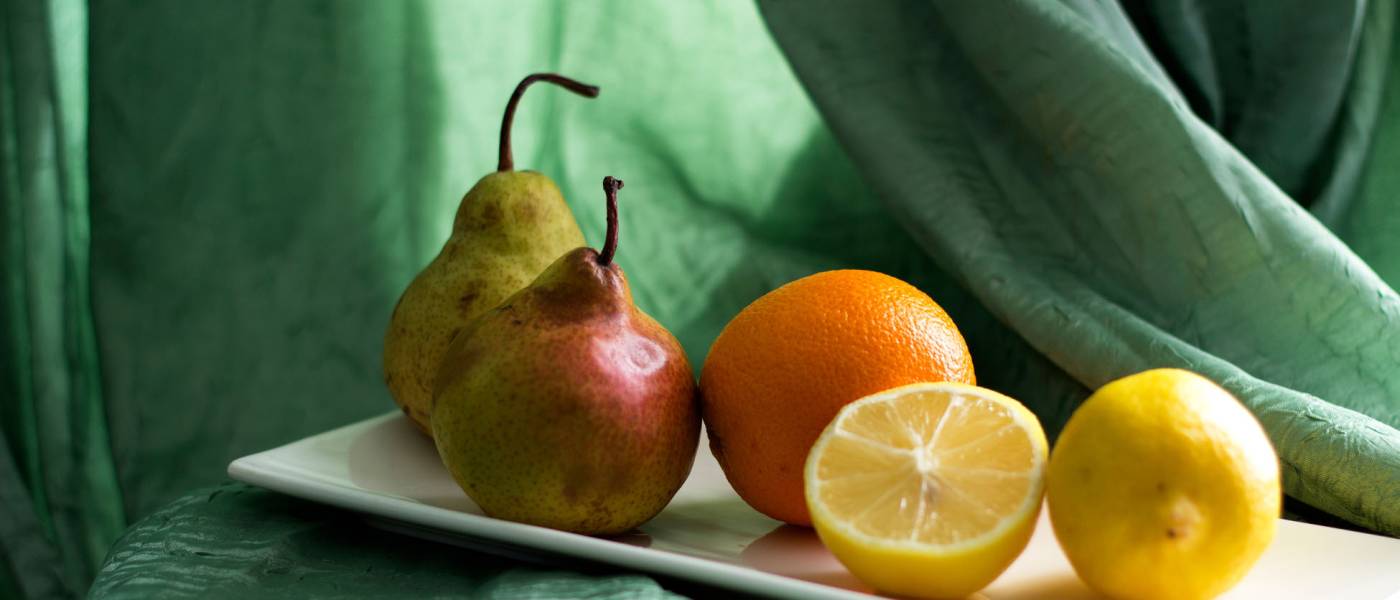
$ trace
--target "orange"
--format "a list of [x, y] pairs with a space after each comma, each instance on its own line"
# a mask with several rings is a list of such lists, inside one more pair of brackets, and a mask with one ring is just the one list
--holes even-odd
[[737, 493], [754, 508], [774, 518], [797, 525], [812, 524], [804, 498], [803, 468], [810, 448], [842, 407], [858, 399], [888, 389], [914, 383], [948, 381], [975, 384], [973, 365], [964, 340], [949, 316], [929, 296], [899, 279], [871, 271], [843, 270], [819, 273], [789, 283], [752, 302], [729, 323], [712, 346], [701, 373], [702, 410], [712, 450]]

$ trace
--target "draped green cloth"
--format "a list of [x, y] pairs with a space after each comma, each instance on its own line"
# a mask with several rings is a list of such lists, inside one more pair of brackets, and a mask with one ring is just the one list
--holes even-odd
[[76, 597], [92, 587], [93, 597], [370, 595], [664, 596], [656, 580], [607, 570], [530, 566], [375, 532], [347, 514], [221, 481], [228, 460], [391, 409], [378, 369], [382, 329], [401, 288], [440, 246], [459, 196], [494, 165], [495, 134], [505, 96], [524, 73], [552, 69], [603, 87], [596, 101], [541, 87], [530, 91], [516, 120], [516, 162], [557, 180], [591, 242], [601, 241], [603, 174], [626, 179], [619, 257], [640, 306], [675, 332], [698, 367], [718, 330], [749, 301], [784, 282], [822, 269], [868, 268], [908, 279], [950, 311], [968, 340], [981, 383], [1025, 401], [1054, 435], [1089, 390], [1116, 377], [1159, 365], [1192, 368], [1231, 388], [1262, 420], [1281, 457], [1290, 513], [1400, 536], [1400, 297], [1400, 75], [1394, 1], [1303, 3], [1060, 0], [694, 3], [262, 1], [237, 2], [0, 0], [0, 256], [4, 263], [0, 345], [0, 597]]

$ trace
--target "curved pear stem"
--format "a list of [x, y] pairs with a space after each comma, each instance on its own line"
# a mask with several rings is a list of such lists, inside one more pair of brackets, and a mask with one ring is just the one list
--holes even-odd
[[608, 176], [603, 179], [603, 187], [607, 200], [607, 227], [604, 247], [599, 254], [598, 261], [600, 265], [605, 266], [610, 265], [615, 254], [618, 240], [618, 226], [617, 193], [624, 185], [624, 181]]
[[565, 88], [577, 94], [591, 98], [599, 95], [599, 87], [587, 84], [554, 73], [535, 73], [524, 78], [516, 87], [509, 100], [504, 113], [500, 134], [498, 171], [504, 172], [513, 170], [513, 159], [510, 138], [512, 123], [517, 106], [526, 88], [537, 81], [545, 81]]

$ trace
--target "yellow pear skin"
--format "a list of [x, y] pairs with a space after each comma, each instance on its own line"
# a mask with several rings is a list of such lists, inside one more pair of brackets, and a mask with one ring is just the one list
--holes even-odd
[[472, 321], [530, 283], [542, 271], [563, 253], [585, 244], [583, 235], [556, 185], [545, 175], [529, 171], [510, 171], [488, 174], [467, 193], [456, 213], [452, 233], [440, 253], [408, 286], [393, 312], [384, 342], [384, 378], [396, 402], [421, 430], [429, 434], [434, 380], [438, 366], [456, 334]]
[[509, 133], [515, 110], [525, 89], [536, 81], [546, 81], [587, 97], [596, 97], [599, 89], [552, 73], [536, 73], [521, 80], [508, 101], [501, 128], [498, 169], [479, 180], [464, 197], [457, 209], [451, 234], [438, 255], [410, 283], [395, 306], [384, 338], [383, 363], [385, 382], [395, 402], [420, 430], [431, 436], [433, 384], [440, 363], [454, 337], [472, 321], [530, 283], [559, 256], [586, 243], [574, 217], [554, 182], [539, 172], [514, 170]]

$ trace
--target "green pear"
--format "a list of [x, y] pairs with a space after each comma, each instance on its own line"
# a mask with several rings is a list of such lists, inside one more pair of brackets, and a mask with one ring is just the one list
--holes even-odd
[[441, 360], [452, 340], [467, 324], [531, 282], [546, 267], [562, 253], [584, 244], [582, 233], [554, 181], [535, 171], [514, 171], [509, 137], [515, 110], [526, 88], [536, 81], [550, 82], [587, 97], [596, 97], [599, 89], [552, 73], [531, 74], [519, 83], [507, 104], [500, 135], [498, 170], [483, 177], [466, 193], [457, 210], [450, 236], [439, 253], [414, 279], [404, 291], [393, 312], [384, 338], [383, 363], [385, 382], [395, 402], [420, 430], [431, 435], [432, 384]]
[[530, 285], [475, 321], [451, 346], [437, 378], [433, 424], [434, 439], [443, 462], [466, 493], [488, 516], [586, 534], [615, 534], [634, 528], [662, 510], [688, 476], [696, 453], [700, 424], [696, 383], [683, 348], [671, 333], [635, 306], [624, 272], [612, 261], [617, 245], [616, 191], [623, 183], [610, 177], [603, 182], [608, 198], [608, 234], [602, 252], [580, 247], [561, 256]]

